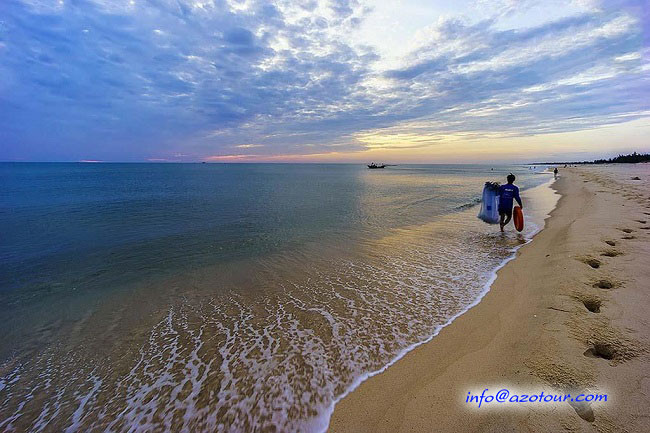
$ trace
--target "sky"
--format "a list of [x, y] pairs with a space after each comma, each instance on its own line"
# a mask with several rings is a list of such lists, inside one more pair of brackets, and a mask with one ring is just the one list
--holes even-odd
[[0, 161], [50, 161], [367, 162], [406, 163], [582, 160], [635, 151], [650, 151], [650, 1], [644, 0], [427, 0], [305, 0], [301, 1], [213, 0], [0, 0]]

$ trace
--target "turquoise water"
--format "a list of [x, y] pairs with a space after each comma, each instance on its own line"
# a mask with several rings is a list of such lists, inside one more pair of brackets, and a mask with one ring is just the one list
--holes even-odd
[[[483, 183], [515, 172], [521, 189], [532, 191], [550, 178], [525, 166], [406, 165], [371, 171], [360, 165], [314, 164], [0, 164], [0, 222], [3, 228], [0, 246], [0, 319], [8, 326], [0, 339], [0, 428], [37, 431], [76, 428], [127, 430], [136, 425], [151, 431], [182, 428], [240, 431], [256, 427], [283, 430], [322, 430], [333, 402], [366, 373], [379, 369], [406, 348], [426, 338], [479, 297], [493, 270], [538, 228], [549, 207], [531, 205], [531, 223], [524, 235], [501, 235], [475, 218]], [[45, 385], [42, 379], [54, 371], [59, 373]]]

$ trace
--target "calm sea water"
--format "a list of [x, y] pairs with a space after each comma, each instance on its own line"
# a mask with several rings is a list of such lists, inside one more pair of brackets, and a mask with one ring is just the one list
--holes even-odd
[[[425, 340], [481, 296], [495, 269], [538, 229], [554, 203], [546, 184], [550, 177], [524, 166], [406, 165], [371, 171], [360, 165], [262, 164], [19, 164], [0, 163], [0, 317], [4, 331], [0, 337], [0, 430], [27, 431], [103, 430], [122, 431], [208, 430], [213, 431], [315, 431], [324, 429], [335, 401], [371, 372], [382, 368], [410, 347]], [[518, 176], [517, 184], [527, 192], [528, 227], [523, 234], [502, 234], [476, 219], [476, 204], [486, 180], [500, 180], [511, 171]]]

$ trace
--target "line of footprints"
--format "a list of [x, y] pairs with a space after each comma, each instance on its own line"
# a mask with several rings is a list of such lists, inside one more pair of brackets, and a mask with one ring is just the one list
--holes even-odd
[[[583, 353], [586, 357], [603, 359], [609, 361], [612, 366], [630, 359], [638, 355], [642, 350], [641, 346], [623, 335], [617, 330], [611, 327], [607, 321], [601, 321], [592, 328], [592, 337], [588, 342], [589, 348]], [[575, 296], [590, 313], [600, 313], [603, 305], [603, 300], [600, 296], [589, 293], [582, 293]], [[589, 284], [595, 289], [608, 290], [621, 287], [622, 283], [606, 277], [601, 274]], [[593, 422], [595, 418], [593, 410], [589, 404], [581, 404], [571, 403], [578, 415], [586, 421]], [[604, 258], [609, 258], [624, 255], [621, 251], [615, 248], [618, 242], [612, 240], [604, 240], [608, 247], [599, 254]], [[592, 268], [599, 270], [607, 264], [604, 260], [591, 257], [584, 257], [580, 260]], [[623, 234], [620, 239], [625, 240], [636, 239], [635, 230], [628, 228], [618, 228]], [[638, 229], [645, 230], [650, 230], [650, 226], [646, 225], [648, 220], [641, 219], [633, 221], [643, 225]], [[645, 215], [650, 215], [650, 212], [644, 212]]]

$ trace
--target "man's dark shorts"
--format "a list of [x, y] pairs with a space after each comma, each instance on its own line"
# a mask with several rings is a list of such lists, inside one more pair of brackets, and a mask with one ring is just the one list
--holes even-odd
[[511, 218], [512, 216], [512, 209], [503, 208], [499, 208], [498, 211], [500, 215], [506, 214], [504, 215], [507, 215], [505, 216]]

